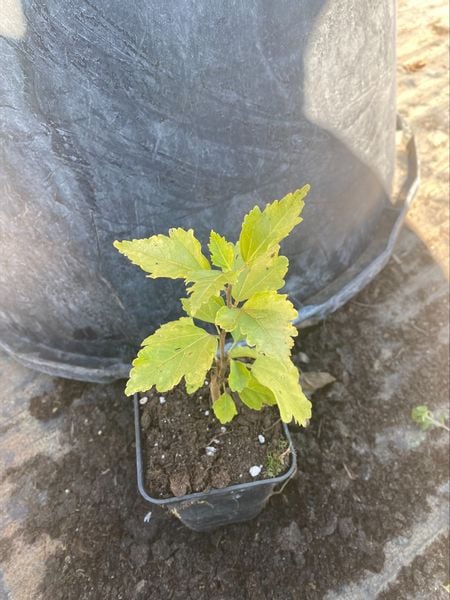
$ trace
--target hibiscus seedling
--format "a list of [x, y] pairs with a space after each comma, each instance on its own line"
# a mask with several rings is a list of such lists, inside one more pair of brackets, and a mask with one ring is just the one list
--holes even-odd
[[[167, 235], [157, 235], [144, 239], [113, 242], [116, 248], [153, 278], [184, 279], [188, 296], [180, 300], [187, 316], [163, 325], [142, 342], [142, 347], [133, 363], [125, 393], [129, 395], [155, 388], [160, 394], [172, 389], [184, 379], [187, 394], [194, 394], [208, 379], [213, 411], [221, 424], [231, 421], [237, 413], [238, 402], [256, 411], [267, 405], [277, 405], [283, 422], [294, 421], [305, 426], [311, 417], [311, 404], [301, 389], [298, 372], [290, 357], [297, 330], [293, 323], [298, 313], [285, 294], [280, 293], [288, 267], [288, 258], [279, 254], [280, 242], [302, 221], [301, 214], [309, 186], [305, 186], [269, 204], [261, 211], [257, 205], [245, 216], [238, 241], [233, 244], [214, 231], [210, 231], [208, 260], [192, 229], [172, 228]], [[216, 333], [210, 333], [202, 323], [214, 325]]]

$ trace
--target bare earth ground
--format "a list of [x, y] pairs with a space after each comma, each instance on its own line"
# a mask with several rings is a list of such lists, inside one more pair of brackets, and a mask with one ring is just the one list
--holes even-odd
[[306, 369], [330, 371], [338, 381], [314, 396], [314, 417], [308, 430], [294, 433], [301, 471], [282, 496], [275, 496], [261, 515], [252, 522], [206, 534], [194, 534], [168, 515], [155, 510], [148, 525], [143, 522], [148, 509], [136, 492], [131, 405], [121, 394], [122, 384], [102, 386], [57, 380], [25, 369], [3, 355], [0, 359], [0, 454], [2, 461], [0, 496], [0, 598], [19, 600], [58, 600], [275, 599], [412, 600], [449, 598], [442, 585], [448, 583], [448, 438], [443, 430], [420, 431], [410, 420], [411, 407], [423, 403], [448, 416], [448, 142], [447, 131], [448, 7], [445, 1], [404, 0], [399, 7], [398, 108], [417, 133], [422, 164], [422, 186], [391, 261], [378, 278], [344, 308], [318, 326], [302, 332], [299, 348], [311, 358]]

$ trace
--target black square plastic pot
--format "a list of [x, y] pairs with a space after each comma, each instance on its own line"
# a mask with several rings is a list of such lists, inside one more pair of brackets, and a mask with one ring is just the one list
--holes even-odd
[[263, 508], [278, 486], [285, 484], [295, 473], [297, 467], [295, 450], [287, 426], [283, 424], [284, 433], [289, 444], [291, 462], [288, 469], [284, 474], [277, 477], [215, 489], [206, 492], [196, 493], [165, 499], [158, 499], [151, 496], [145, 488], [140, 423], [140, 411], [137, 393], [134, 397], [134, 410], [136, 445], [136, 457], [138, 489], [145, 500], [152, 505], [158, 505], [166, 508], [183, 522], [189, 528], [196, 531], [207, 531], [225, 525], [249, 520], [257, 516]]

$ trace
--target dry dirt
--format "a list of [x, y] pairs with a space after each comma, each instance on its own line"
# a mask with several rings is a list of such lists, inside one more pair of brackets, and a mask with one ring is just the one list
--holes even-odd
[[443, 430], [420, 431], [410, 420], [411, 407], [425, 402], [439, 415], [448, 415], [448, 7], [442, 0], [402, 0], [399, 7], [398, 108], [416, 130], [422, 163], [422, 186], [390, 262], [377, 279], [358, 296], [325, 322], [302, 333], [298, 348], [311, 359], [304, 369], [330, 371], [338, 381], [314, 396], [314, 417], [308, 430], [293, 432], [301, 470], [282, 495], [274, 497], [256, 520], [205, 534], [194, 533], [160, 510], [154, 510], [147, 524], [149, 508], [136, 491], [132, 408], [122, 393], [122, 383], [108, 386], [69, 383], [26, 370], [3, 355], [0, 359], [0, 455], [2, 459], [0, 494], [0, 598], [16, 600], [179, 600], [328, 599], [356, 600], [449, 599], [443, 585], [448, 584], [448, 437]]

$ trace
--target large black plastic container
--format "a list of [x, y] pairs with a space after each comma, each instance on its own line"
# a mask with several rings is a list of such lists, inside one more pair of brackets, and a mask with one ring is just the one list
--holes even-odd
[[296, 473], [296, 454], [288, 428], [284, 425], [284, 432], [289, 443], [291, 461], [288, 470], [278, 477], [230, 486], [220, 489], [216, 489], [203, 493], [195, 493], [167, 499], [158, 499], [149, 495], [145, 488], [140, 426], [140, 413], [138, 396], [134, 395], [134, 407], [136, 450], [137, 478], [139, 490], [144, 499], [152, 505], [164, 507], [177, 517], [189, 528], [196, 531], [207, 531], [225, 525], [250, 520], [258, 515], [276, 489], [288, 481]]
[[262, 205], [308, 182], [312, 187], [302, 223], [282, 248], [291, 261], [286, 290], [299, 310], [298, 325], [325, 317], [369, 282], [387, 261], [416, 184], [414, 158], [402, 198], [390, 198], [395, 167], [395, 0], [308, 0], [221, 2], [206, 0], [164, 0], [91, 2], [87, 0], [31, 0], [14, 4], [15, 12], [0, 28], [0, 346], [27, 366], [65, 377], [104, 382], [126, 376], [140, 341], [159, 325], [180, 315], [180, 283], [146, 278], [112, 247], [113, 240], [146, 237], [174, 226], [193, 227], [204, 244], [211, 228], [236, 240], [243, 215], [255, 204]]

